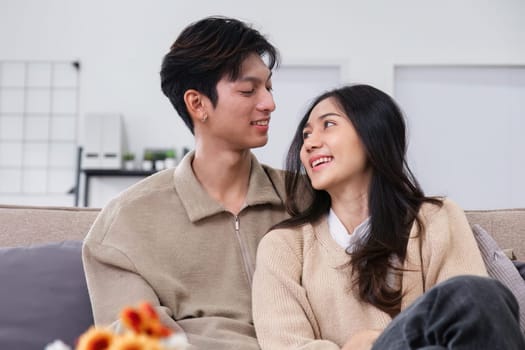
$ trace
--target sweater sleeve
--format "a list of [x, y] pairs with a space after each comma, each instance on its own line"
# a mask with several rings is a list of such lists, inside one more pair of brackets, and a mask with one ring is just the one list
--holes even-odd
[[300, 233], [287, 230], [276, 230], [267, 234], [260, 243], [258, 249], [252, 294], [254, 324], [259, 342], [263, 350], [297, 349], [306, 350], [338, 350], [341, 348], [336, 344], [326, 340], [321, 340], [319, 329], [305, 290], [301, 285], [302, 271], [302, 247]]
[[103, 211], [99, 216], [84, 242], [82, 252], [82, 257], [93, 313], [95, 325], [102, 326], [110, 326], [116, 329], [122, 327], [118, 321], [120, 311], [126, 306], [134, 305], [142, 301], [148, 301], [154, 306], [162, 322], [168, 327], [177, 331], [183, 330], [172, 318], [172, 313], [168, 308], [160, 306], [159, 300], [155, 292], [137, 271], [131, 259], [117, 247], [104, 242], [103, 238], [109, 233], [111, 219], [109, 213]]
[[447, 199], [436, 213], [430, 215], [429, 221], [426, 224], [425, 231], [426, 240], [423, 256], [424, 262], [426, 259], [426, 272], [425, 285], [427, 289], [449, 278], [460, 275], [470, 275], [487, 276], [487, 272], [479, 249], [464, 212], [457, 204]]

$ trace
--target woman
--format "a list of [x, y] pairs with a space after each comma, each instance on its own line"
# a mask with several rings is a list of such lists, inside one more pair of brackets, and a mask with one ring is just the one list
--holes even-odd
[[[406, 164], [405, 122], [399, 108], [388, 95], [370, 86], [356, 85], [333, 90], [317, 98], [300, 123], [288, 154], [287, 207], [292, 217], [278, 225], [264, 237], [259, 246], [253, 289], [254, 320], [259, 341], [263, 349], [369, 349], [374, 342], [377, 349], [396, 349], [419, 348], [424, 345], [487, 346], [485, 339], [474, 337], [478, 345], [472, 345], [472, 331], [484, 332], [477, 321], [461, 325], [461, 331], [453, 332], [449, 328], [458, 311], [475, 319], [481, 314], [470, 313], [473, 304], [490, 300], [493, 306], [512, 308], [516, 300], [496, 282], [481, 277], [463, 277], [450, 280], [441, 290], [428, 290], [439, 283], [459, 275], [487, 276], [483, 261], [463, 211], [451, 200], [426, 197]], [[507, 312], [501, 317], [514, 325], [505, 335], [524, 345], [514, 312]], [[305, 207], [303, 199], [297, 193], [310, 195], [311, 199]], [[476, 292], [479, 288], [487, 292], [478, 297]], [[513, 343], [505, 343], [505, 349], [513, 348]], [[495, 313], [486, 309], [486, 318]], [[438, 340], [429, 338], [439, 333]], [[414, 302], [426, 292], [426, 297]], [[494, 335], [494, 329], [489, 329], [489, 334]]]

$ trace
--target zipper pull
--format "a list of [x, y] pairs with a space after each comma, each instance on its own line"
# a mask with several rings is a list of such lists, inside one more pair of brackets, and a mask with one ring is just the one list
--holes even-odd
[[236, 214], [235, 217], [235, 230], [238, 231], [240, 230], [240, 225], [239, 218]]

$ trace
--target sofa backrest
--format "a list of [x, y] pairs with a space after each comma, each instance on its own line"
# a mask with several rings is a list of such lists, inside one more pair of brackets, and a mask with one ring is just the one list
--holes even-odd
[[[101, 209], [66, 207], [47, 207], [0, 205], [0, 246], [16, 246], [54, 242], [66, 240], [82, 240]], [[502, 249], [512, 249], [518, 259], [525, 261], [525, 208], [519, 209], [485, 210], [466, 211], [470, 224], [479, 224], [493, 236]]]
[[471, 225], [478, 224], [484, 228], [496, 241], [501, 249], [511, 249], [518, 260], [525, 261], [525, 208], [517, 209], [483, 210], [466, 211], [467, 217]]
[[69, 240], [81, 240], [84, 238], [99, 212], [100, 209], [69, 207], [50, 207], [28, 206], [0, 205], [0, 247], [10, 247], [34, 244], [39, 244]]

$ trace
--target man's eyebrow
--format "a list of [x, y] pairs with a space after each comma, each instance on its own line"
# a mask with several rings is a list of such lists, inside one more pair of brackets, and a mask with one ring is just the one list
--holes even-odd
[[[256, 83], [262, 83], [262, 79], [258, 78], [260, 77], [252, 76], [242, 76], [244, 77], [240, 77], [239, 81], [248, 81]], [[273, 72], [270, 72], [266, 80], [267, 81], [269, 81], [271, 79]]]

